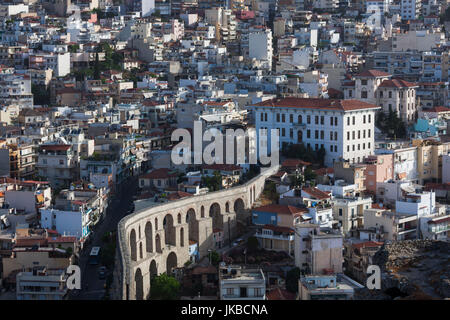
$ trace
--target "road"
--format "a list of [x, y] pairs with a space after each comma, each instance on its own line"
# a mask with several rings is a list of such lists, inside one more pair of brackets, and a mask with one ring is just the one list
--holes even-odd
[[[118, 222], [125, 216], [129, 214], [129, 210], [133, 202], [133, 197], [136, 193], [138, 184], [136, 177], [133, 177], [121, 184], [121, 189], [116, 192], [117, 196], [109, 205], [105, 217], [94, 228], [90, 242], [82, 251], [79, 262], [82, 277], [81, 282], [81, 290], [72, 291], [69, 299], [78, 300], [102, 300], [105, 294], [105, 288], [106, 279], [100, 280], [98, 274], [99, 265], [94, 266], [88, 264], [88, 259], [91, 248], [95, 246], [102, 246], [102, 237], [106, 232], [117, 231]], [[112, 269], [107, 271], [111, 273]]]

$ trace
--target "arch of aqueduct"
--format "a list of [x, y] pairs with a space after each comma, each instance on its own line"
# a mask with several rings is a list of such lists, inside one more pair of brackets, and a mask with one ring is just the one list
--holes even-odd
[[236, 236], [236, 214], [241, 210], [250, 208], [263, 191], [265, 180], [271, 175], [277, 172], [279, 166], [274, 166], [261, 171], [262, 173], [243, 185], [198, 196], [191, 197], [143, 209], [123, 218], [118, 224], [118, 246], [114, 274], [114, 299], [135, 300], [146, 299], [150, 291], [150, 281], [152, 276], [171, 271], [175, 267], [182, 267], [189, 259], [189, 239], [196, 241], [199, 249], [200, 257], [204, 257], [213, 246], [213, 229], [218, 228], [223, 229], [225, 243]]

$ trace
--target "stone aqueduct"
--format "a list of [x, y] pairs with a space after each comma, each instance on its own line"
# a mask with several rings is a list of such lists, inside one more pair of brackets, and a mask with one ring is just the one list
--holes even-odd
[[191, 197], [143, 209], [123, 218], [118, 224], [118, 247], [114, 272], [113, 299], [136, 300], [146, 299], [150, 291], [150, 281], [153, 276], [166, 272], [170, 273], [173, 267], [182, 267], [189, 259], [189, 239], [196, 241], [199, 245], [200, 258], [206, 256], [209, 249], [213, 248], [213, 229], [218, 228], [223, 229], [225, 243], [236, 236], [236, 214], [242, 210], [250, 208], [263, 190], [265, 181], [269, 176], [278, 171], [278, 165], [262, 170], [262, 173], [243, 185], [198, 196]]

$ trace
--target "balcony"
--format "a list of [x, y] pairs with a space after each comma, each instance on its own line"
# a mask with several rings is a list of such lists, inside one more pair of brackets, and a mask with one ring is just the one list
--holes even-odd
[[261, 238], [278, 240], [293, 241], [294, 239], [294, 235], [277, 235], [271, 234], [273, 235], [268, 234], [264, 234], [260, 232], [258, 232], [254, 235], [258, 238]]

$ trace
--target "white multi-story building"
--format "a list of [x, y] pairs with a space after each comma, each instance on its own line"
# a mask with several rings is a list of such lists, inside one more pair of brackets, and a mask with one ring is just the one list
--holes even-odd
[[30, 272], [21, 272], [16, 275], [16, 296], [17, 300], [64, 300], [68, 291], [66, 284], [67, 278], [66, 269], [36, 270], [36, 269]]
[[273, 54], [272, 43], [272, 31], [269, 29], [249, 33], [249, 58], [252, 59], [254, 58], [258, 60], [262, 60], [267, 61], [268, 68], [270, 69], [272, 65], [272, 58]]
[[30, 68], [37, 69], [52, 69], [55, 77], [61, 77], [65, 76], [71, 72], [70, 54], [68, 51], [64, 53], [48, 53], [36, 54], [30, 55], [29, 60], [29, 64]]
[[[366, 157], [374, 153], [374, 134], [375, 112], [379, 107], [368, 103], [352, 100], [311, 99], [305, 98], [284, 98], [280, 99], [268, 100], [249, 107], [254, 111], [255, 121], [255, 127], [257, 131], [258, 141], [262, 138], [261, 143], [263, 147], [267, 144], [267, 150], [271, 150], [271, 140], [266, 138], [270, 136], [270, 129], [278, 129], [280, 146], [284, 143], [303, 143], [306, 147], [310, 147], [314, 150], [318, 150], [322, 147], [326, 149], [325, 166], [331, 166], [340, 159], [349, 160], [354, 163], [359, 163]], [[260, 136], [260, 129], [268, 129], [268, 136]]]
[[266, 283], [264, 275], [261, 269], [244, 269], [240, 266], [225, 266], [220, 266], [219, 274], [220, 300], [265, 300]]
[[0, 73], [0, 98], [3, 105], [8, 105], [12, 104], [21, 106], [22, 107], [31, 108], [33, 105], [33, 96], [31, 90], [31, 80], [29, 75], [25, 74], [4, 73]]
[[421, 4], [421, 0], [401, 0], [401, 18], [404, 20], [413, 20], [417, 19], [420, 14]]

